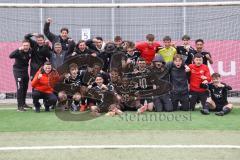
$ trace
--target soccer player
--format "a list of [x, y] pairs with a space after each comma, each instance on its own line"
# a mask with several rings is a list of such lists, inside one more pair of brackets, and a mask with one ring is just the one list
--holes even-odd
[[[25, 35], [25, 39], [27, 39], [30, 43], [31, 49], [32, 47], [32, 52], [30, 66], [30, 76], [32, 80], [36, 73], [39, 69], [45, 62], [50, 60], [50, 50], [49, 45], [45, 43], [44, 35], [36, 33], [30, 33]], [[37, 39], [35, 40], [32, 39], [33, 36]]]
[[118, 85], [116, 85], [114, 86], [115, 90], [119, 97], [120, 104], [124, 112], [125, 111], [136, 111], [140, 108], [142, 107], [142, 106], [139, 99], [137, 94], [137, 90], [133, 87], [135, 87], [131, 80], [125, 76], [124, 75], [121, 79], [121, 83]]
[[95, 52], [87, 48], [86, 43], [84, 40], [80, 40], [77, 44], [75, 48], [74, 47], [74, 51], [71, 55], [71, 56], [80, 55], [91, 55], [96, 57], [97, 55], [98, 54], [94, 53]]
[[123, 70], [125, 73], [132, 72], [134, 71], [134, 67], [135, 67], [140, 56], [140, 52], [136, 50], [134, 42], [129, 41], [127, 46], [126, 47], [125, 59], [124, 60], [122, 64]]
[[102, 37], [95, 37], [95, 38], [87, 40], [86, 43], [86, 44], [89, 48], [90, 49], [96, 52], [97, 54], [97, 55], [104, 51], [105, 45], [106, 45], [105, 42], [104, 42]]
[[197, 54], [198, 53], [202, 55], [203, 57], [203, 64], [208, 65], [208, 61], [210, 64], [213, 64], [213, 61], [210, 53], [205, 51], [204, 48], [204, 41], [202, 39], [198, 39], [195, 41], [195, 45], [196, 49], [194, 54]]
[[[163, 80], [169, 82], [169, 71], [163, 58], [161, 55], [157, 55], [156, 53], [156, 55], [152, 62], [153, 68], [151, 69], [151, 73], [156, 76], [159, 80]], [[173, 105], [172, 105], [170, 93], [167, 93], [156, 97], [155, 96], [153, 100], [155, 108], [155, 111], [158, 112], [164, 111], [169, 112], [173, 111]]]
[[[121, 72], [120, 74], [117, 68], [111, 68], [110, 73], [110, 79], [109, 83], [113, 86], [113, 88], [115, 88], [121, 85], [121, 76], [120, 78]], [[111, 89], [113, 90], [115, 89], [113, 89]]]
[[[173, 62], [170, 62], [166, 64], [167, 69], [168, 68], [170, 76], [170, 81], [173, 87], [173, 89], [171, 92], [171, 98], [173, 106], [173, 110], [175, 111], [179, 109], [185, 111], [189, 110], [189, 97], [188, 80], [188, 76], [186, 71], [189, 71], [189, 67], [186, 65], [184, 63], [182, 56], [178, 54], [176, 54], [173, 58]], [[181, 107], [178, 106], [179, 103], [181, 103]]]
[[26, 103], [26, 96], [28, 88], [29, 77], [28, 72], [29, 61], [31, 57], [32, 53], [32, 51], [30, 48], [30, 42], [27, 40], [23, 40], [22, 42], [22, 46], [17, 49], [10, 54], [8, 58], [15, 59], [15, 62], [13, 66], [13, 72], [16, 84], [17, 92], [17, 103], [18, 107], [17, 111], [27, 111], [23, 108], [29, 108], [28, 104], [27, 106]]
[[62, 47], [62, 50], [66, 51], [68, 50], [69, 40], [70, 39], [71, 39], [68, 34], [69, 34], [69, 32], [68, 28], [63, 27], [60, 31], [60, 35], [55, 35], [54, 33], [50, 32], [50, 24], [52, 23], [52, 19], [50, 18], [49, 17], [46, 21], [45, 25], [44, 26], [44, 33], [45, 35], [49, 40], [52, 44], [52, 46], [54, 46], [56, 42], [61, 43]]
[[212, 77], [212, 83], [204, 84], [202, 86], [203, 88], [207, 88], [208, 89], [210, 93], [210, 97], [207, 100], [205, 109], [201, 110], [202, 114], [208, 114], [210, 113], [209, 110], [211, 111], [215, 111], [215, 114], [219, 116], [223, 116], [227, 114], [233, 109], [233, 105], [232, 104], [228, 102], [227, 97], [228, 90], [232, 90], [232, 87], [227, 85], [227, 84], [221, 82], [221, 75], [218, 73], [213, 73], [211, 77]]
[[205, 105], [208, 95], [207, 89], [201, 88], [201, 84], [206, 84], [210, 82], [211, 80], [210, 72], [208, 67], [204, 64], [203, 63], [203, 58], [202, 54], [195, 54], [194, 59], [194, 64], [190, 64], [189, 66], [190, 70], [190, 110], [194, 110], [195, 109], [195, 105], [199, 99], [204, 110], [206, 106]]
[[176, 49], [172, 46], [171, 42], [171, 38], [170, 36], [166, 36], [163, 38], [164, 48], [160, 49], [158, 52], [163, 58], [166, 63], [168, 62], [172, 62], [173, 60], [174, 55], [177, 53]]
[[193, 60], [193, 59], [195, 52], [194, 48], [190, 46], [189, 41], [190, 41], [190, 37], [188, 35], [184, 35], [182, 38], [182, 43], [183, 41], [182, 45], [176, 47], [177, 53], [178, 54], [180, 54], [182, 56], [183, 60], [183, 62], [187, 65], [192, 64]]
[[146, 36], [146, 42], [142, 42], [136, 45], [137, 50], [141, 53], [140, 57], [144, 58], [144, 60], [148, 63], [146, 64], [151, 64], [151, 62], [153, 59], [160, 46], [160, 44], [156, 42], [155, 41], [155, 36], [153, 34], [149, 34], [147, 35]]
[[96, 85], [95, 80], [97, 75], [101, 75], [104, 80], [104, 84], [106, 85], [110, 82], [109, 81], [110, 78], [108, 73], [103, 71], [101, 65], [102, 64], [95, 63], [92, 67], [88, 67], [87, 70], [83, 70], [81, 73], [82, 78], [84, 85], [88, 86], [90, 85], [94, 86]]
[[57, 97], [54, 93], [54, 90], [50, 84], [55, 82], [51, 82], [50, 78], [52, 73], [56, 72], [53, 68], [50, 62], [45, 62], [42, 68], [39, 69], [39, 70], [34, 77], [31, 83], [31, 84], [34, 89], [32, 94], [33, 98], [33, 103], [35, 107], [35, 110], [37, 113], [40, 112], [40, 108], [41, 104], [39, 103], [39, 99], [43, 99], [45, 103], [45, 111], [48, 112], [50, 111], [49, 107], [55, 105], [57, 101]]
[[93, 93], [93, 95], [97, 93], [96, 97], [95, 95], [96, 101], [95, 99], [94, 105], [90, 106], [90, 109], [93, 115], [95, 116], [99, 116], [101, 113], [106, 112], [107, 112], [107, 115], [111, 115], [111, 116], [115, 115], [122, 114], [122, 111], [120, 110], [120, 106], [116, 103], [114, 101], [109, 103], [107, 106], [101, 106], [101, 103], [104, 103], [104, 92], [110, 91], [109, 86], [108, 86], [103, 83], [105, 81], [99, 73], [96, 77], [95, 81], [96, 85], [95, 87], [91, 86], [88, 87], [90, 93]]
[[[156, 89], [156, 86], [151, 85], [149, 79], [150, 77], [147, 75], [151, 72], [147, 67], [147, 63], [143, 58], [139, 58], [137, 64], [136, 68], [134, 69], [133, 76], [136, 76], [137, 74], [137, 83], [135, 83], [135, 88], [140, 92], [146, 90], [152, 89]], [[148, 111], [152, 111], [153, 109], [154, 104], [152, 98], [144, 98], [140, 100], [140, 102], [142, 106], [143, 107], [139, 108], [137, 112], [140, 113], [142, 113], [148, 110]]]
[[123, 47], [124, 43], [121, 36], [115, 36], [114, 39], [114, 43], [116, 46], [116, 50], [118, 51], [122, 51], [125, 49]]
[[[102, 51], [99, 55], [98, 53], [98, 57], [104, 62], [103, 69], [102, 67], [103, 71], [108, 72], [110, 68], [110, 66], [113, 67], [117, 67], [121, 66], [121, 60], [118, 59], [119, 58], [121, 59], [123, 52], [118, 50], [117, 49], [116, 45], [112, 42], [109, 42], [105, 44], [104, 51]], [[112, 62], [112, 58], [113, 59], [116, 59], [117, 58], [117, 61], [113, 60]], [[113, 57], [114, 55], [114, 58]], [[113, 62], [115, 63], [112, 63]]]
[[[65, 79], [64, 77], [63, 83], [69, 85], [65, 87], [71, 87], [67, 89], [70, 92], [68, 96], [70, 100], [68, 102], [70, 103], [67, 105], [71, 106], [72, 111], [79, 111], [79, 107], [80, 109], [80, 111], [85, 111], [87, 106], [86, 106], [85, 102], [85, 98], [83, 96], [83, 90], [85, 89], [84, 85], [83, 87], [82, 78], [77, 64], [73, 63], [69, 65], [69, 73], [67, 74], [65, 74]], [[62, 104], [64, 105], [63, 101], [64, 102], [66, 102], [64, 98], [62, 98], [67, 96], [66, 92], [64, 91], [59, 94], [59, 99], [62, 100]], [[63, 94], [65, 93], [66, 95]], [[81, 105], [80, 103], [81, 101]]]

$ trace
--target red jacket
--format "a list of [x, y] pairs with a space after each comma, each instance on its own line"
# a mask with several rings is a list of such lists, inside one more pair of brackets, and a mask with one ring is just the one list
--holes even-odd
[[150, 45], [146, 42], [141, 42], [137, 44], [136, 47], [140, 52], [141, 54], [140, 56], [145, 59], [145, 62], [146, 60], [147, 64], [150, 64], [153, 59], [155, 56], [156, 50], [157, 52], [158, 47], [160, 47], [160, 44], [157, 42], [155, 42], [151, 45]]
[[39, 79], [38, 80], [38, 75], [42, 72], [42, 68], [40, 68], [38, 72], [35, 74], [34, 78], [31, 83], [31, 84], [34, 89], [44, 93], [51, 94], [49, 93], [53, 93], [54, 89], [52, 87], [54, 83], [58, 81], [58, 74], [53, 74], [53, 71], [48, 74], [44, 73], [42, 73], [42, 77]]
[[190, 78], [190, 91], [200, 92], [204, 92], [207, 90], [202, 88], [201, 89], [200, 84], [204, 81], [201, 78], [201, 76], [205, 76], [208, 78], [206, 79], [209, 83], [211, 80], [211, 78], [209, 68], [205, 65], [203, 64], [199, 66], [197, 66], [194, 64], [190, 64], [189, 67], [191, 71], [189, 72], [191, 73]]

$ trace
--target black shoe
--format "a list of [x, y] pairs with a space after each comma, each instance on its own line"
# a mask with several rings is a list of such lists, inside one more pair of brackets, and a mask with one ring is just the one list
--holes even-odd
[[210, 113], [208, 109], [202, 109], [200, 110], [203, 115], [209, 115]]
[[45, 106], [45, 112], [50, 112], [50, 108]]
[[27, 110], [22, 107], [18, 107], [17, 111], [20, 112], [25, 112]]
[[40, 106], [39, 108], [35, 108], [35, 112], [38, 113], [40, 113]]
[[32, 109], [32, 107], [26, 104], [24, 104], [23, 107], [26, 108]]
[[220, 116], [224, 116], [224, 112], [222, 111], [218, 112], [216, 112], [215, 115]]

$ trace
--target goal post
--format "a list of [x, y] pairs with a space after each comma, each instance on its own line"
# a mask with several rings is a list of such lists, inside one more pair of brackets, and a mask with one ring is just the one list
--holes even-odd
[[[119, 35], [125, 40], [129, 40], [135, 42], [144, 41], [146, 34], [152, 33], [160, 43], [164, 36], [169, 35], [176, 45], [181, 45], [181, 38], [184, 34], [188, 34], [191, 38], [191, 45], [195, 48], [194, 40], [200, 38], [205, 41], [205, 49], [211, 53], [214, 62], [210, 67], [211, 72], [219, 72], [223, 77], [223, 81], [232, 86], [234, 91], [240, 91], [240, 72], [239, 68], [240, 64], [240, 32], [239, 28], [240, 24], [240, 1], [226, 1], [203, 2], [204, 0], [197, 2], [193, 0], [173, 0], [169, 1], [161, 0], [164, 3], [157, 3], [159, 0], [151, 0], [151, 3], [134, 3], [130, 0], [103, 0], [76, 0], [75, 3], [69, 3], [65, 0], [51, 0], [47, 1], [43, 0], [37, 1], [43, 3], [37, 3], [33, 0], [21, 0], [20, 3], [10, 3], [12, 0], [4, 0], [8, 3], [0, 3], [0, 19], [1, 23], [0, 30], [1, 37], [0, 42], [0, 71], [2, 76], [0, 76], [0, 93], [14, 93], [16, 90], [12, 69], [13, 61], [8, 58], [9, 54], [15, 49], [18, 48], [25, 34], [30, 33], [42, 33], [45, 21], [49, 16], [54, 20], [50, 27], [52, 33], [59, 34], [60, 28], [65, 27], [69, 28], [70, 32], [70, 37], [76, 41], [87, 38], [92, 38], [95, 36], [101, 36], [104, 40], [109, 41], [113, 40], [113, 37]], [[147, 0], [139, 0], [136, 2], [147, 2]], [[31, 92], [31, 87], [28, 91]]]
[[149, 7], [149, 8], [153, 7], [157, 8], [162, 7], [195, 7], [218, 6], [240, 6], [240, 1], [223, 1], [219, 2], [195, 2], [167, 3], [96, 3], [91, 3], [87, 4], [83, 3], [57, 3], [59, 4], [51, 3], [35, 3], [37, 4], [31, 3], [23, 3], [19, 4], [13, 3], [0, 3], [0, 8], [142, 8]]

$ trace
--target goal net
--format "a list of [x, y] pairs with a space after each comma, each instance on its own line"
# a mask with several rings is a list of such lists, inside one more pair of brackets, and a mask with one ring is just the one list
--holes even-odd
[[[11, 0], [5, 0], [3, 5], [0, 10], [0, 33], [1, 37], [0, 44], [0, 93], [12, 93], [16, 92], [16, 87], [12, 71], [13, 60], [9, 60], [9, 54], [14, 50], [20, 46], [25, 34], [30, 33], [43, 33], [43, 26], [47, 18], [51, 17], [53, 21], [50, 27], [52, 33], [59, 34], [60, 28], [65, 27], [69, 28], [71, 38], [77, 42], [78, 40], [92, 38], [95, 36], [99, 36], [103, 37], [104, 41], [111, 41], [117, 35], [121, 36], [124, 40], [128, 40], [136, 42], [144, 41], [146, 34], [151, 33], [155, 35], [157, 41], [161, 41], [164, 36], [169, 35], [176, 45], [181, 45], [181, 38], [185, 33], [191, 37], [191, 45], [195, 48], [194, 40], [200, 38], [205, 41], [204, 49], [210, 52], [214, 61], [210, 68], [211, 72], [219, 72], [223, 77], [223, 81], [232, 86], [234, 91], [240, 91], [240, 71], [238, 66], [240, 65], [240, 32], [239, 28], [240, 24], [240, 7], [236, 3], [224, 4], [227, 0], [221, 2], [217, 5], [213, 6], [206, 2], [198, 0], [198, 2], [205, 2], [203, 3], [190, 3], [196, 0], [150, 0], [135, 0], [134, 2], [129, 0], [74, 0], [70, 1], [62, 0], [15, 0], [12, 6], [6, 6], [7, 3], [13, 3]], [[154, 6], [153, 3], [164, 3], [169, 6]], [[34, 4], [45, 4], [42, 8], [38, 6], [34, 6]], [[57, 6], [61, 3], [65, 3], [67, 5]], [[187, 5], [180, 6], [179, 3]], [[29, 5], [24, 7], [25, 3]], [[69, 8], [69, 2], [72, 8]], [[28, 91], [31, 92], [30, 86]], [[84, 8], [83, 6], [89, 4]], [[51, 6], [46, 5], [51, 4]], [[142, 6], [137, 5], [142, 4]]]

